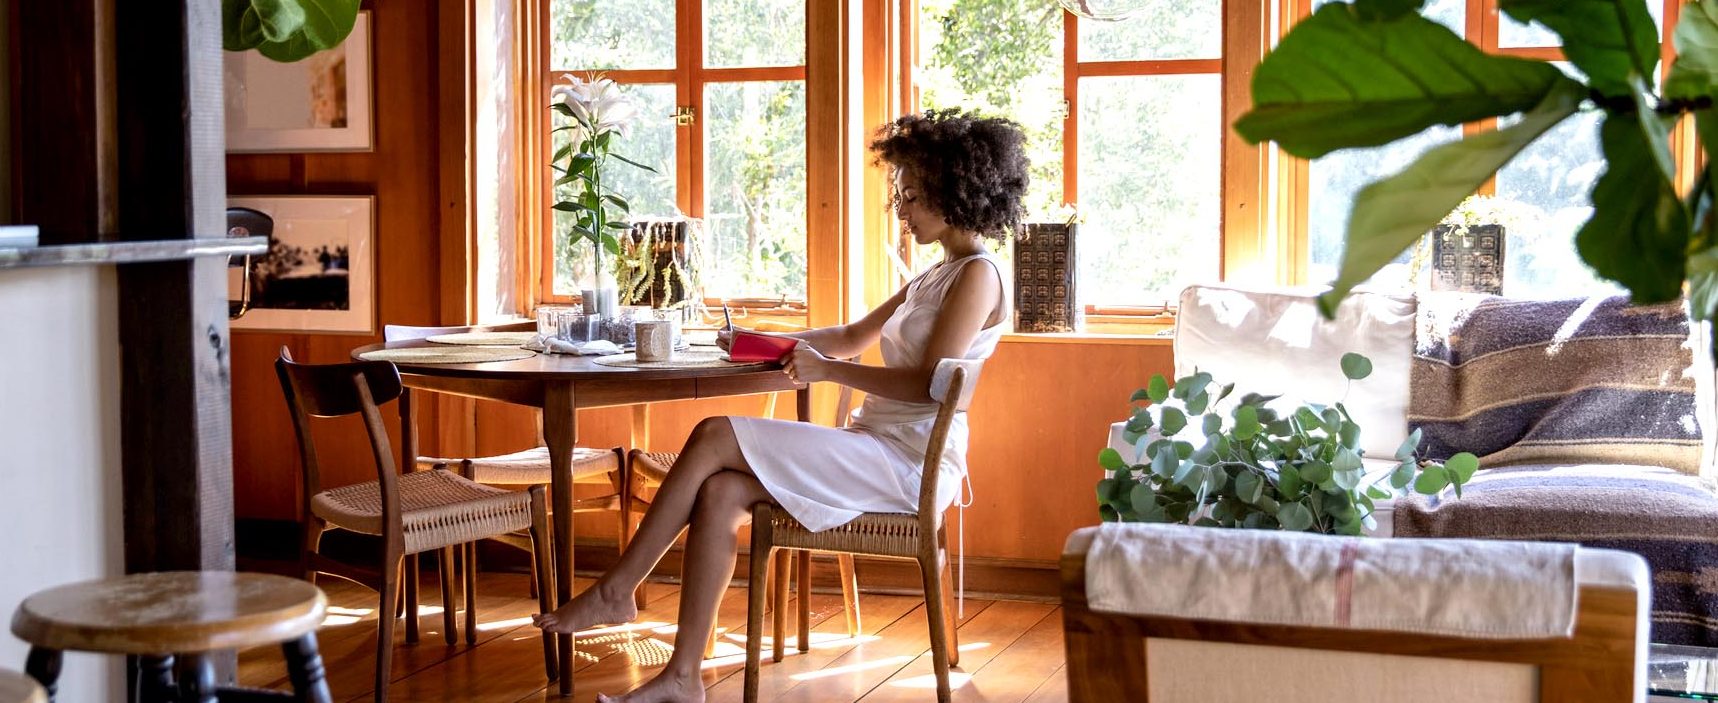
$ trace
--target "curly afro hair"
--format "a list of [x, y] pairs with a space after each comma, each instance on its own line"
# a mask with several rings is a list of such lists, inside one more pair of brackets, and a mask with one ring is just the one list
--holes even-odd
[[928, 206], [942, 215], [952, 227], [1002, 239], [1014, 232], [1024, 215], [1023, 197], [1029, 185], [1029, 163], [1023, 149], [1024, 136], [1017, 124], [1007, 119], [983, 117], [954, 108], [902, 116], [878, 129], [876, 138], [869, 146], [878, 161], [918, 175], [922, 196], [928, 199]]

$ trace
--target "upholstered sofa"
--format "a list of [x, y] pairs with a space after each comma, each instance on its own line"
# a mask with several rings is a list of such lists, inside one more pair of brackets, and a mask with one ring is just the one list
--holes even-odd
[[[1711, 488], [1713, 431], [1715, 406], [1710, 359], [1700, 351], [1707, 345], [1661, 311], [1653, 323], [1691, 337], [1658, 345], [1665, 359], [1651, 359], [1669, 396], [1692, 409], [1674, 441], [1656, 442], [1626, 426], [1651, 411], [1624, 407], [1607, 419], [1624, 444], [1596, 444], [1603, 461], [1521, 461], [1554, 454], [1512, 451], [1494, 452], [1459, 500], [1450, 495], [1380, 502], [1372, 536], [1466, 537], [1567, 541], [1641, 553], [1652, 567], [1655, 594], [1653, 641], [1718, 646], [1718, 500]], [[1450, 301], [1431, 295], [1360, 292], [1343, 301], [1331, 321], [1318, 315], [1315, 292], [1199, 284], [1183, 291], [1174, 343], [1175, 377], [1207, 370], [1221, 383], [1236, 382], [1235, 398], [1246, 392], [1284, 395], [1283, 401], [1343, 402], [1362, 429], [1360, 445], [1369, 469], [1384, 470], [1395, 462], [1390, 458], [1414, 426], [1435, 426], [1411, 400], [1426, 393], [1409, 385], [1425, 382], [1414, 366], [1426, 364], [1425, 327]], [[1441, 445], [1430, 440], [1421, 447], [1464, 452], [1459, 441], [1490, 424], [1525, 423], [1508, 429], [1529, 438], [1545, 433], [1545, 418], [1488, 420], [1474, 406], [1461, 408], [1467, 427], [1442, 433]], [[1552, 309], [1562, 316], [1548, 328], [1573, 335], [1589, 315], [1631, 315], [1615, 300], [1602, 310], [1586, 304]], [[1347, 351], [1364, 354], [1374, 363], [1371, 377], [1350, 384], [1337, 363]], [[1578, 354], [1632, 354], [1628, 333], [1609, 341], [1567, 345]], [[1510, 325], [1477, 314], [1463, 332], [1471, 337], [1496, 336], [1503, 340], [1484, 353], [1508, 346], [1515, 329], [1475, 329], [1474, 324]], [[1611, 390], [1653, 392], [1654, 379], [1609, 382], [1601, 378], [1592, 401]], [[1109, 445], [1127, 458], [1136, 458], [1145, 443], [1127, 444], [1120, 421], [1111, 427]], [[1555, 363], [1520, 364], [1519, 379], [1555, 382]], [[1470, 381], [1458, 394], [1485, 394]], [[1563, 352], [1557, 339], [1542, 355]]]

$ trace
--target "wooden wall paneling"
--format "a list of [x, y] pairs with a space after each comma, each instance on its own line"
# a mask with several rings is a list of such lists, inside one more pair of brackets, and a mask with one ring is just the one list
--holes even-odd
[[115, 202], [112, 155], [114, 151], [111, 16], [112, 8], [93, 1], [36, 2], [17, 0], [11, 5], [16, 19], [15, 54], [16, 83], [10, 108], [14, 112], [18, 137], [16, 157], [16, 220], [39, 226], [41, 245], [95, 242], [112, 233]]
[[[1250, 145], [1231, 129], [1223, 129], [1221, 143], [1222, 241], [1221, 274], [1228, 280], [1245, 280], [1285, 284], [1295, 271], [1281, 265], [1278, 241], [1273, 234], [1267, 210], [1271, 166], [1267, 147]], [[1229, 0], [1223, 4], [1223, 63], [1221, 111], [1223, 125], [1230, 125], [1251, 107], [1252, 72], [1269, 49], [1272, 6], [1270, 0]]]
[[[296, 452], [271, 451], [292, 433], [272, 366], [278, 348], [285, 342], [300, 359], [322, 364], [349, 359], [350, 349], [379, 340], [382, 323], [433, 325], [442, 320], [442, 140], [439, 78], [440, 6], [405, 0], [370, 0], [364, 7], [372, 12], [372, 81], [375, 148], [372, 152], [292, 154], [228, 154], [229, 193], [251, 195], [301, 195], [360, 194], [375, 196], [376, 332], [370, 335], [242, 332], [234, 338], [234, 401], [243, 411], [234, 417], [237, 513], [244, 518], [292, 520], [297, 516], [297, 491], [279, 491], [282, 475], [296, 485], [298, 472]], [[321, 448], [325, 479], [330, 485], [373, 479], [368, 444], [355, 423], [350, 428], [338, 426]], [[440, 452], [439, 403], [418, 403], [421, 447], [424, 452]], [[397, 442], [397, 410], [386, 409]]]

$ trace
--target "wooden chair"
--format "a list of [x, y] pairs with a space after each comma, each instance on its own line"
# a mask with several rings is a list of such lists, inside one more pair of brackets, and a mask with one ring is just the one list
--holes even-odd
[[[210, 571], [148, 573], [60, 586], [32, 594], [19, 605], [11, 624], [12, 633], [31, 646], [25, 671], [40, 687], [16, 680], [10, 672], [0, 672], [0, 702], [40, 701], [55, 695], [64, 651], [139, 656], [139, 696], [145, 701], [281, 700], [326, 703], [331, 700], [315, 632], [324, 617], [328, 600], [318, 587], [294, 578], [265, 574]], [[293, 692], [238, 690], [218, 687], [212, 652], [281, 643]], [[176, 682], [175, 667], [185, 675]]]
[[[810, 613], [811, 553], [806, 550], [784, 550], [777, 553], [770, 568], [771, 578], [766, 581], [772, 589], [773, 598], [768, 600], [773, 613], [773, 661], [781, 661], [784, 653], [787, 588], [795, 571], [793, 557], [797, 557], [798, 567], [797, 605], [798, 648], [802, 653], [810, 650]], [[837, 555], [848, 638], [856, 637], [862, 632], [855, 564], [853, 554], [842, 553]], [[634, 477], [659, 486], [678, 459], [679, 452], [650, 452], [635, 447], [629, 454], [627, 462]], [[835, 427], [846, 427], [850, 415], [852, 389], [842, 386], [837, 400]], [[714, 658], [719, 629], [713, 621], [711, 637], [706, 645], [705, 658]], [[770, 394], [764, 416], [773, 417], [778, 394]]]
[[[934, 508], [941, 461], [952, 420], [968, 406], [982, 361], [946, 359], [939, 362], [933, 376], [931, 396], [940, 406], [925, 453], [917, 514], [867, 513], [844, 525], [820, 532], [810, 532], [774, 503], [758, 503], [753, 509], [748, 616], [748, 633], [761, 632], [764, 608], [766, 571], [773, 550], [783, 548], [913, 559], [919, 562], [923, 582], [938, 701], [950, 701], [949, 667], [958, 664], [957, 624], [948, 603], [952, 598], [942, 513]], [[762, 638], [748, 635], [744, 698], [749, 703], [757, 700]], [[777, 562], [777, 613], [781, 611], [784, 566]], [[778, 660], [781, 644], [779, 631], [775, 640]], [[807, 584], [802, 574], [802, 588]]]
[[[544, 488], [537, 485], [522, 493], [480, 485], [443, 469], [399, 474], [378, 405], [402, 396], [403, 388], [396, 366], [384, 361], [316, 365], [296, 364], [284, 346], [275, 366], [293, 418], [303, 462], [304, 501], [300, 509], [305, 531], [301, 565], [308, 579], [321, 572], [344, 577], [377, 590], [380, 596], [375, 683], [376, 701], [385, 701], [391, 668], [395, 608], [405, 557], [436, 550], [444, 566], [453, 564], [453, 547], [527, 528], [533, 541], [540, 606], [547, 612], [554, 589]], [[323, 490], [310, 419], [344, 417], [360, 414], [371, 444], [377, 480]], [[317, 552], [322, 534], [332, 527], [383, 538], [380, 571], [335, 562]], [[453, 643], [454, 622], [449, 572], [443, 572], [444, 624]], [[543, 634], [546, 671], [550, 680], [557, 678], [554, 637]]]
[[[1282, 624], [1268, 620], [1238, 621], [1148, 616], [1093, 611], [1088, 600], [1088, 557], [1099, 528], [1082, 528], [1071, 535], [1060, 563], [1068, 692], [1071, 703], [1198, 700], [1268, 700], [1280, 703], [1313, 703], [1339, 699], [1409, 703], [1446, 703], [1532, 701], [1540, 703], [1627, 703], [1645, 699], [1650, 580], [1644, 559], [1633, 553], [1581, 548], [1575, 554], [1576, 610], [1572, 636], [1566, 638], [1522, 639], [1453, 636], [1412, 631], [1414, 622], [1403, 622], [1401, 631], [1344, 629]], [[1270, 585], [1240, 582], [1248, 577], [1243, 573], [1213, 588], [1234, 588], [1243, 593]], [[1170, 586], [1146, 578], [1136, 584], [1143, 591]], [[1431, 540], [1392, 540], [1412, 544]]]
[[[617, 511], [619, 543], [622, 549], [630, 539], [633, 513], [649, 505], [637, 497], [640, 482], [631, 479], [623, 448], [599, 449], [580, 447], [575, 450], [573, 465], [575, 483], [609, 485], [614, 492], [574, 501], [574, 512]], [[415, 457], [416, 470], [449, 469], [470, 480], [487, 485], [507, 487], [515, 490], [534, 485], [552, 484], [549, 453], [539, 435], [537, 447], [504, 455], [468, 458]], [[388, 325], [384, 326], [384, 340], [388, 342], [422, 339], [438, 335], [466, 332], [524, 332], [537, 330], [535, 321], [491, 325], [438, 327]], [[471, 604], [475, 602], [476, 569], [468, 568], [463, 571], [466, 603], [466, 640], [475, 645], [475, 614]], [[525, 533], [495, 536], [494, 541], [532, 553], [532, 542]], [[462, 557], [463, 564], [476, 565], [476, 543], [464, 546]], [[403, 415], [414, 400], [411, 390], [406, 388], [401, 397]], [[642, 587], [638, 595], [639, 606], [645, 605]], [[531, 597], [537, 597], [534, 577]]]

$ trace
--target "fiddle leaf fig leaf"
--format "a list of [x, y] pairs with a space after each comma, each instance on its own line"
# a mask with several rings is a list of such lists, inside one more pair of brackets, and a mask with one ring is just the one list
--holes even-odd
[[296, 5], [304, 15], [301, 26], [283, 39], [266, 41], [256, 47], [263, 56], [279, 62], [296, 62], [321, 51], [339, 46], [349, 35], [354, 28], [360, 0], [275, 0], [282, 5]]
[[1682, 5], [1673, 37], [1677, 58], [1672, 65], [1664, 86], [1664, 97], [1675, 99], [1690, 99], [1702, 96], [1718, 95], [1718, 4], [1710, 0], [1690, 0]]
[[[1534, 109], [1512, 126], [1465, 138], [1430, 149], [1400, 173], [1367, 186], [1355, 197], [1345, 237], [1345, 245], [1337, 279], [1318, 301], [1325, 318], [1332, 319], [1339, 301], [1355, 286], [1369, 278], [1417, 240], [1531, 142], [1575, 112], [1586, 93], [1583, 86], [1560, 75], [1558, 80]], [[1668, 283], [1680, 286], [1681, 275]]]
[[1549, 63], [1487, 54], [1439, 24], [1416, 13], [1375, 13], [1367, 18], [1346, 3], [1330, 3], [1299, 23], [1257, 67], [1252, 84], [1253, 109], [1234, 123], [1235, 130], [1250, 142], [1275, 141], [1295, 157], [1316, 158], [1336, 149], [1381, 145], [1437, 125], [1453, 125], [1524, 111], [1542, 102], [1557, 86], [1574, 82]]
[[1629, 76], [1654, 76], [1659, 56], [1658, 29], [1643, 0], [1499, 0], [1498, 8], [1521, 23], [1538, 21], [1561, 37], [1563, 53], [1574, 66], [1587, 76], [1593, 88], [1606, 95], [1625, 96], [1629, 91]]
[[1593, 217], [1576, 234], [1576, 245], [1582, 259], [1602, 276], [1629, 288], [1634, 303], [1641, 304], [1670, 301], [1680, 297], [1687, 264], [1686, 253], [1690, 230], [1687, 212], [1673, 187], [1656, 166], [1650, 141], [1644, 136], [1638, 114], [1607, 114], [1600, 135], [1607, 167], [1592, 190]]

